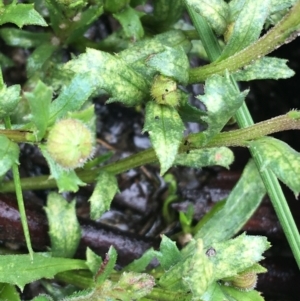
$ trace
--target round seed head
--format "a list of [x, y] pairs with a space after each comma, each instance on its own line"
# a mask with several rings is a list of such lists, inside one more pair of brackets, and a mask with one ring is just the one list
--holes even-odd
[[94, 150], [94, 139], [93, 134], [89, 128], [85, 124], [78, 120], [69, 118], [70, 119], [64, 119], [56, 123], [49, 133], [47, 143], [47, 150], [53, 160], [66, 169], [74, 169], [83, 166], [86, 161], [92, 157]]

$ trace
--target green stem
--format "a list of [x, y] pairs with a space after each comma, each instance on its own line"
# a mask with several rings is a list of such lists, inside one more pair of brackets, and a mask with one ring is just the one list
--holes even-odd
[[[213, 74], [223, 74], [226, 69], [231, 72], [235, 71], [242, 67], [243, 67], [278, 48], [281, 45], [289, 42], [296, 38], [300, 33], [299, 29], [300, 27], [300, 1], [298, 1], [286, 16], [266, 34], [256, 42], [232, 56], [222, 61], [212, 63], [208, 65], [191, 69], [189, 75], [189, 83], [196, 83], [203, 82], [207, 78]], [[218, 48], [213, 49], [209, 49], [206, 48], [207, 54], [211, 52], [214, 58], [213, 62], [220, 56], [215, 54]], [[201, 32], [204, 29], [196, 27], [205, 48], [205, 46], [207, 37], [202, 37]], [[210, 48], [214, 44], [209, 44]]]
[[[20, 214], [22, 226], [25, 238], [26, 243], [31, 259], [32, 261], [33, 259], [33, 251], [31, 243], [29, 230], [28, 226], [26, 213], [24, 203], [21, 185], [20, 176], [18, 167], [17, 163], [13, 163], [12, 168], [12, 169], [14, 184], [18, 206]], [[4, 118], [5, 127], [9, 129], [11, 128], [11, 124], [9, 116]]]
[[[238, 69], [231, 69], [227, 63], [229, 61], [236, 66], [242, 66], [259, 57], [267, 54], [285, 42], [288, 42], [297, 36], [298, 32], [295, 33], [296, 27], [300, 25], [300, 0], [295, 5], [279, 24], [278, 24], [256, 43], [252, 44], [247, 48], [235, 55], [219, 63], [223, 65], [223, 70], [227, 69], [230, 71]], [[272, 172], [268, 170], [262, 170], [263, 163], [263, 159], [260, 155], [254, 148], [249, 148], [254, 159], [274, 208], [284, 231], [293, 253], [299, 267], [300, 267], [300, 236], [286, 200], [284, 196], [278, 180]], [[238, 125], [242, 128], [252, 126], [254, 123], [249, 111], [244, 102], [235, 115]], [[207, 22], [200, 17], [192, 10], [192, 21], [195, 17], [197, 21], [194, 25], [204, 45], [207, 38], [204, 39], [202, 35], [212, 35], [211, 31], [204, 32], [197, 26], [202, 26], [202, 22]], [[196, 71], [191, 76], [190, 82], [198, 82], [203, 79]], [[212, 51], [213, 56], [216, 60], [218, 56], [218, 48], [211, 50], [206, 44], [204, 46], [207, 52]], [[233, 85], [238, 89], [237, 82], [231, 77]], [[213, 73], [220, 73], [215, 69]], [[206, 77], [209, 76], [207, 72]]]
[[28, 142], [35, 142], [36, 140], [32, 132], [28, 131], [19, 130], [7, 129], [0, 129], [0, 135], [6, 136], [9, 139], [17, 143]]

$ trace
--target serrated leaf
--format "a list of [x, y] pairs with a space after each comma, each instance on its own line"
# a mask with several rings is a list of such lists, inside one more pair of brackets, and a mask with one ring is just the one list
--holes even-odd
[[110, 207], [111, 202], [118, 190], [118, 184], [115, 176], [107, 172], [102, 171], [97, 178], [97, 182], [93, 192], [89, 200], [91, 208], [90, 209], [90, 213], [91, 219], [95, 220], [101, 217]]
[[4, 6], [4, 10], [0, 14], [0, 25], [4, 24], [5, 23], [12, 23], [16, 24], [19, 28], [21, 28], [25, 25], [31, 25], [48, 26], [44, 19], [42, 17], [34, 8], [34, 4], [18, 4], [17, 5], [15, 1], [11, 4], [6, 6]]
[[132, 106], [141, 103], [148, 94], [149, 87], [147, 83], [142, 76], [141, 76], [132, 69], [121, 59], [108, 53], [88, 48], [86, 53], [82, 54], [76, 59], [70, 61], [64, 66], [65, 70], [70, 70], [77, 74], [85, 76], [86, 80], [89, 81], [92, 86], [98, 89], [103, 89], [113, 97], [108, 100], [108, 104], [115, 101], [120, 101], [127, 105]]
[[201, 238], [194, 243], [193, 253], [167, 271], [166, 273], [162, 275], [159, 281], [160, 285], [167, 288], [171, 290], [180, 291], [187, 291], [191, 290], [194, 298], [196, 299], [201, 297], [206, 290], [213, 279], [213, 264], [209, 260], [203, 250], [203, 243]]
[[160, 246], [161, 257], [160, 255], [159, 260], [162, 267], [165, 271], [169, 269], [180, 261], [181, 261], [182, 257], [182, 256], [176, 245], [176, 243], [164, 235], [163, 234]]
[[6, 136], [0, 135], [0, 176], [2, 176], [11, 168], [13, 164], [18, 163], [19, 153], [19, 149], [18, 145], [7, 138]]
[[212, 137], [216, 134], [219, 133], [228, 121], [235, 113], [242, 104], [248, 92], [248, 90], [241, 92], [233, 85], [228, 73], [226, 72], [225, 76], [214, 75], [208, 78], [205, 85], [205, 95], [196, 97], [204, 103], [207, 109], [207, 116], [203, 116], [202, 119], [204, 121], [208, 124], [208, 129], [203, 132], [204, 138], [204, 144]]
[[101, 265], [103, 262], [102, 258], [94, 252], [88, 247], [87, 246], [86, 255], [86, 264], [89, 268], [91, 272], [95, 275], [99, 269]]
[[15, 28], [4, 28], [0, 29], [0, 35], [7, 45], [25, 48], [33, 48], [38, 46], [42, 44], [43, 43], [47, 42], [51, 39], [51, 35], [50, 33], [46, 33], [32, 32]]
[[0, 89], [0, 119], [1, 119], [10, 115], [13, 113], [20, 99], [21, 86], [19, 85], [13, 85], [9, 87], [7, 87], [3, 83], [3, 85]]
[[234, 157], [233, 152], [229, 148], [225, 147], [218, 148], [214, 148], [200, 149], [191, 150], [186, 153], [182, 153], [177, 155], [174, 164], [177, 165], [181, 165], [196, 168], [200, 168], [206, 166], [213, 166], [217, 165], [229, 168], [229, 165], [233, 163]]
[[244, 4], [238, 14], [236, 14], [236, 19], [230, 21], [234, 22], [231, 30], [230, 30], [228, 42], [223, 50], [221, 55], [218, 59], [218, 61], [223, 60], [229, 57], [245, 48], [258, 39], [270, 9], [271, 0], [262, 1], [258, 0], [246, 0]]
[[216, 33], [218, 35], [219, 35], [223, 34], [226, 29], [227, 25], [227, 21], [229, 17], [229, 9], [228, 5], [225, 1], [221, 0], [204, 0], [200, 1], [196, 0], [186, 0], [187, 4], [194, 8], [197, 13], [198, 13], [206, 19], [209, 24]]
[[51, 279], [58, 273], [65, 271], [79, 269], [87, 269], [85, 262], [82, 260], [74, 259], [58, 258], [50, 257], [50, 253], [33, 253], [33, 260], [28, 254], [22, 255], [4, 255], [0, 256], [0, 282], [13, 284], [18, 286], [22, 291], [26, 284], [30, 283], [36, 280], [43, 278], [47, 278]]
[[179, 146], [183, 137], [184, 125], [178, 113], [175, 108], [168, 106], [164, 105], [160, 105], [154, 102], [148, 101], [146, 108], [146, 112], [145, 123], [143, 131], [149, 131], [150, 139], [160, 163], [161, 170], [161, 174], [164, 174], [173, 164], [177, 154]]
[[29, 57], [27, 61], [27, 76], [29, 77], [33, 76], [35, 72], [40, 71], [41, 71], [43, 67], [52, 55], [54, 51], [59, 47], [54, 45], [51, 43], [47, 42], [38, 46], [32, 53]]
[[262, 253], [266, 251], [270, 247], [270, 243], [268, 242], [266, 237], [258, 236], [251, 236], [243, 234], [235, 238], [222, 242], [217, 242], [212, 244], [211, 246], [215, 251], [215, 255], [208, 257], [214, 267], [214, 279], [217, 280], [228, 277], [234, 276], [239, 273], [250, 267], [263, 259]]
[[55, 122], [55, 120], [60, 119], [65, 116], [69, 112], [75, 111], [79, 110], [91, 95], [94, 92], [95, 88], [89, 79], [85, 74], [78, 74], [72, 79], [70, 83], [51, 104], [50, 109], [50, 119], [49, 123], [51, 124]]
[[146, 62], [147, 65], [153, 68], [160, 73], [166, 76], [170, 77], [183, 84], [187, 84], [189, 77], [188, 71], [189, 69], [189, 62], [187, 56], [184, 51], [182, 47], [178, 47], [174, 48], [165, 46], [165, 50], [159, 53], [151, 55]]
[[12, 301], [21, 301], [21, 299], [17, 290], [15, 286], [10, 284], [8, 284], [0, 283], [0, 300], [3, 301], [7, 300]]
[[256, 149], [262, 158], [262, 163], [261, 170], [267, 169], [272, 170], [277, 177], [284, 183], [294, 192], [295, 196], [298, 196], [300, 189], [300, 154], [283, 141], [270, 137], [265, 137], [248, 143], [255, 149]]
[[36, 85], [33, 91], [24, 93], [29, 103], [30, 108], [32, 115], [32, 120], [36, 127], [36, 136], [38, 140], [42, 139], [46, 132], [48, 124], [49, 116], [49, 110], [52, 98], [52, 89], [39, 80]]
[[114, 14], [113, 16], [119, 21], [123, 28], [126, 37], [131, 39], [134, 41], [141, 39], [144, 35], [144, 31], [140, 18], [143, 14], [141, 13], [129, 6], [127, 6], [127, 7], [119, 12]]
[[257, 79], [276, 79], [287, 78], [291, 77], [296, 73], [285, 64], [289, 61], [288, 60], [277, 58], [268, 57], [264, 57], [247, 66], [242, 69], [244, 70], [239, 70], [233, 74], [236, 81], [249, 81]]
[[63, 197], [56, 193], [49, 193], [47, 200], [47, 206], [45, 209], [47, 215], [49, 226], [49, 234], [51, 242], [51, 250], [54, 257], [68, 257], [72, 258], [76, 251], [81, 237], [81, 229], [76, 215], [75, 206], [76, 202], [75, 201], [68, 203]]
[[76, 174], [74, 170], [66, 170], [56, 163], [49, 154], [47, 150], [45, 145], [39, 145], [40, 149], [49, 166], [51, 173], [51, 177], [54, 178], [57, 184], [60, 193], [69, 191], [73, 192], [77, 192], [79, 188], [79, 186], [85, 186], [86, 184], [80, 180], [80, 179]]
[[210, 246], [214, 242], [223, 241], [230, 238], [238, 232], [249, 219], [258, 207], [265, 193], [265, 187], [263, 184], [254, 162], [250, 161], [244, 170], [242, 176], [228, 197], [224, 207], [221, 210], [217, 211], [202, 225], [195, 235], [195, 238], [202, 238], [206, 247]]

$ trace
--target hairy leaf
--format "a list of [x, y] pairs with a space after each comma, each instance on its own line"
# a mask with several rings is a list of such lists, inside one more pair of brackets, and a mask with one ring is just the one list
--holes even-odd
[[172, 165], [176, 157], [179, 146], [183, 137], [184, 125], [180, 117], [175, 108], [165, 105], [159, 105], [154, 102], [150, 101], [146, 107], [146, 118], [144, 127], [143, 131], [148, 131], [150, 138], [152, 144], [159, 160], [161, 168], [161, 174], [164, 174]]
[[104, 171], [99, 174], [97, 178], [97, 182], [93, 192], [91, 196], [88, 201], [90, 202], [90, 215], [93, 220], [100, 218], [110, 207], [111, 202], [118, 190], [118, 184], [115, 176]]
[[36, 127], [36, 136], [38, 140], [43, 138], [46, 132], [48, 124], [49, 116], [49, 111], [52, 98], [52, 89], [46, 85], [42, 81], [38, 81], [33, 91], [29, 92], [25, 92], [25, 96], [29, 103], [32, 116], [32, 120]]
[[261, 170], [268, 169], [272, 170], [276, 176], [292, 190], [297, 197], [300, 191], [300, 154], [284, 142], [274, 138], [270, 137], [264, 137], [249, 143], [253, 148], [257, 150], [262, 158], [262, 163]]
[[249, 81], [257, 79], [276, 79], [287, 78], [291, 77], [296, 73], [285, 64], [289, 61], [287, 60], [278, 58], [268, 57], [264, 57], [260, 59], [249, 65], [244, 67], [243, 70], [239, 70], [233, 74], [236, 81]]
[[49, 193], [47, 201], [47, 206], [45, 209], [47, 215], [49, 226], [49, 234], [51, 242], [51, 250], [54, 257], [68, 257], [72, 258], [76, 251], [81, 237], [81, 231], [79, 223], [77, 219], [75, 208], [76, 201], [68, 203], [63, 197], [56, 193]]
[[19, 153], [19, 149], [18, 145], [10, 140], [5, 136], [0, 135], [0, 176], [2, 176], [11, 168], [13, 164], [18, 163]]
[[120, 101], [127, 105], [135, 105], [141, 103], [148, 94], [149, 87], [146, 81], [128, 65], [121, 59], [108, 53], [88, 48], [87, 51], [76, 59], [72, 60], [65, 65], [65, 70], [71, 70], [78, 75], [79, 74], [85, 77], [87, 81], [89, 81], [92, 86], [98, 89], [103, 89], [109, 93], [112, 97], [107, 101], [110, 103], [116, 101]]
[[11, 4], [4, 6], [4, 10], [0, 13], [0, 25], [4, 24], [5, 23], [13, 23], [17, 25], [17, 26], [21, 28], [25, 25], [32, 25], [47, 26], [47, 24], [40, 14], [34, 9], [34, 4], [17, 4], [15, 0]]
[[229, 148], [223, 147], [219, 148], [213, 148], [201, 149], [191, 150], [185, 153], [178, 154], [174, 163], [176, 165], [181, 165], [196, 168], [200, 168], [206, 166], [212, 166], [217, 165], [222, 166], [228, 168], [230, 164], [234, 161], [234, 156], [232, 152]]
[[0, 282], [12, 284], [17, 285], [22, 291], [26, 284], [30, 283], [38, 279], [45, 278], [52, 278], [58, 273], [65, 271], [77, 269], [87, 269], [85, 262], [82, 260], [75, 259], [57, 258], [51, 257], [49, 253], [33, 253], [33, 257], [32, 261], [28, 254], [22, 255], [0, 255]]
[[216, 33], [218, 35], [219, 35], [223, 34], [226, 29], [228, 17], [229, 17], [229, 9], [228, 5], [225, 1], [221, 0], [204, 0], [200, 1], [196, 0], [186, 0], [187, 4], [194, 8], [194, 10], [206, 19], [209, 24]]
[[238, 14], [236, 14], [236, 20], [231, 20], [234, 24], [231, 24], [232, 28], [228, 29], [227, 38], [228, 42], [223, 50], [221, 55], [217, 60], [223, 60], [245, 48], [257, 40], [260, 34], [264, 24], [269, 12], [271, 0], [267, 0], [262, 2], [259, 0], [246, 0], [244, 4]]

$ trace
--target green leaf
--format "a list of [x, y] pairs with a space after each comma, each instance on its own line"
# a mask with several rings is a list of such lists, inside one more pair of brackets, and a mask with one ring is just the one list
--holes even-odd
[[204, 142], [205, 143], [212, 137], [216, 134], [219, 133], [229, 120], [232, 117], [242, 104], [248, 92], [249, 91], [240, 92], [234, 85], [231, 81], [228, 73], [226, 72], [225, 76], [214, 75], [208, 78], [205, 85], [205, 95], [196, 97], [203, 102], [207, 109], [207, 116], [203, 116], [202, 119], [204, 121], [208, 124], [208, 129], [203, 132], [203, 136], [205, 137]]
[[182, 153], [177, 155], [174, 164], [177, 165], [181, 165], [195, 168], [199, 168], [207, 166], [213, 166], [217, 165], [229, 168], [229, 165], [231, 165], [234, 159], [233, 152], [229, 148], [225, 147], [219, 147], [221, 148], [216, 148], [198, 149], [187, 151], [187, 153]]
[[115, 101], [122, 101], [125, 105], [132, 106], [141, 103], [148, 94], [149, 87], [146, 81], [128, 65], [121, 59], [108, 53], [88, 48], [86, 53], [80, 55], [77, 59], [73, 59], [65, 65], [65, 70], [70, 70], [77, 74], [77, 77], [80, 74], [85, 77], [87, 82], [94, 87], [98, 89], [103, 89], [113, 97], [108, 100], [108, 104]]
[[48, 26], [44, 19], [42, 17], [34, 8], [34, 4], [17, 4], [14, 0], [13, 3], [4, 7], [4, 11], [0, 12], [0, 25], [1, 25], [5, 23], [13, 23], [17, 25], [17, 26], [21, 28], [25, 25], [31, 25]]
[[56, 119], [60, 119], [65, 116], [69, 112], [79, 110], [91, 95], [95, 89], [92, 83], [86, 74], [79, 74], [74, 77], [70, 83], [51, 104], [50, 109], [50, 124], [54, 123]]
[[[238, 289], [231, 287], [222, 285], [222, 291], [225, 296], [231, 301], [241, 301], [239, 300], [246, 301], [262, 301], [266, 300], [261, 296], [261, 293], [256, 291], [257, 290], [246, 291], [242, 291]], [[211, 300], [214, 301], [216, 300]]]
[[224, 207], [220, 210], [216, 211], [209, 219], [205, 219], [204, 225], [200, 222], [196, 227], [195, 231], [197, 231], [194, 238], [202, 238], [206, 247], [210, 246], [214, 242], [223, 241], [230, 238], [240, 230], [247, 221], [248, 221], [259, 205], [265, 193], [265, 188], [263, 184], [254, 162], [250, 161], [244, 170], [242, 176], [228, 197]]
[[271, 0], [262, 1], [258, 0], [246, 0], [240, 10], [238, 14], [236, 14], [236, 19], [232, 20], [233, 24], [231, 24], [232, 28], [228, 34], [229, 36], [228, 42], [223, 50], [222, 54], [218, 59], [218, 61], [223, 60], [247, 47], [258, 39], [264, 24], [269, 12]]
[[76, 174], [74, 170], [66, 170], [64, 169], [58, 164], [54, 161], [48, 152], [45, 145], [39, 145], [40, 149], [48, 164], [51, 172], [51, 177], [55, 179], [60, 193], [69, 191], [73, 192], [77, 192], [79, 188], [79, 186], [85, 186], [86, 184], [80, 180], [80, 179]]
[[7, 45], [25, 48], [33, 48], [38, 46], [46, 42], [48, 42], [51, 38], [51, 34], [49, 33], [29, 32], [31, 31], [22, 30], [15, 28], [4, 28], [0, 29], [0, 35]]
[[168, 270], [169, 269], [180, 261], [181, 261], [182, 257], [182, 256], [176, 245], [176, 242], [173, 241], [164, 235], [163, 234], [160, 246], [161, 257], [160, 255], [159, 260], [161, 265], [164, 270]]
[[11, 141], [5, 136], [0, 135], [0, 176], [2, 176], [11, 168], [13, 164], [18, 163], [19, 153], [19, 148], [17, 144]]
[[268, 169], [273, 171], [275, 175], [293, 191], [296, 196], [298, 196], [300, 189], [300, 154], [289, 146], [289, 145], [277, 139], [270, 137], [265, 137], [248, 143], [258, 152], [262, 158], [262, 163], [261, 170]]
[[0, 119], [1, 119], [8, 116], [12, 114], [16, 108], [16, 107], [19, 102], [20, 98], [21, 86], [19, 85], [13, 85], [7, 88], [4, 84], [0, 88]]
[[118, 12], [113, 15], [120, 23], [122, 26], [126, 37], [129, 38], [134, 41], [141, 39], [144, 35], [144, 30], [140, 20], [140, 18], [143, 14], [141, 13], [129, 6], [128, 6], [123, 10]]
[[174, 48], [165, 46], [165, 50], [156, 54], [154, 54], [150, 57], [148, 59], [146, 63], [149, 66], [153, 68], [160, 73], [166, 76], [170, 77], [183, 84], [187, 84], [189, 77], [188, 71], [189, 69], [189, 62], [187, 56], [184, 51], [182, 47], [178, 47]]
[[0, 300], [3, 301], [7, 300], [12, 301], [21, 301], [20, 297], [16, 288], [14, 285], [8, 284], [0, 283]]
[[53, 278], [56, 274], [64, 271], [82, 269], [87, 269], [85, 262], [82, 260], [74, 259], [58, 258], [50, 257], [49, 253], [33, 253], [33, 257], [32, 261], [28, 254], [22, 255], [4, 255], [0, 256], [0, 282], [16, 285], [22, 290], [26, 284], [30, 283], [36, 280], [43, 278]]
[[86, 265], [88, 266], [90, 270], [93, 274], [94, 275], [96, 274], [100, 267], [103, 262], [102, 258], [95, 253], [88, 247], [87, 246], [86, 255]]
[[225, 1], [221, 0], [204, 0], [200, 1], [196, 0], [186, 0], [187, 4], [191, 6], [198, 13], [206, 19], [209, 24], [216, 33], [218, 35], [220, 35], [224, 33], [226, 29], [227, 25], [227, 21], [229, 17], [229, 9], [228, 5]]
[[257, 79], [276, 79], [287, 78], [291, 77], [296, 73], [285, 64], [289, 61], [288, 60], [277, 58], [268, 57], [264, 57], [247, 66], [246, 66], [241, 70], [236, 71], [233, 75], [236, 81], [249, 81]]
[[68, 203], [63, 197], [56, 193], [49, 193], [47, 201], [47, 206], [45, 209], [47, 215], [49, 226], [49, 234], [51, 242], [51, 250], [54, 257], [68, 257], [72, 258], [76, 251], [81, 237], [81, 229], [79, 223], [77, 219], [75, 208], [76, 203], [75, 201]]
[[53, 301], [53, 300], [50, 296], [46, 295], [42, 294], [44, 295], [40, 295], [31, 300], [32, 301]]
[[91, 196], [88, 201], [90, 202], [90, 213], [91, 219], [95, 220], [101, 217], [105, 212], [109, 210], [111, 202], [118, 190], [118, 184], [115, 176], [107, 172], [102, 171], [97, 178], [97, 182], [93, 192]]
[[165, 105], [161, 105], [154, 103], [156, 102], [148, 101], [146, 108], [146, 112], [145, 123], [143, 131], [148, 131], [153, 146], [161, 166], [161, 174], [164, 174], [172, 165], [176, 157], [179, 146], [183, 137], [184, 125], [178, 113], [175, 108]]
[[27, 71], [28, 77], [29, 77], [33, 76], [35, 72], [40, 71], [41, 71], [43, 67], [46, 63], [51, 57], [53, 53], [58, 47], [52, 44], [53, 43], [46, 42], [37, 47], [33, 52], [28, 59], [27, 64]]
[[219, 280], [223, 278], [234, 276], [248, 268], [252, 266], [263, 259], [262, 253], [266, 251], [270, 247], [270, 243], [268, 242], [266, 237], [258, 236], [249, 236], [244, 233], [233, 239], [221, 242], [216, 242], [211, 244], [211, 248], [215, 249], [215, 255], [209, 257], [210, 262], [213, 263], [214, 269], [214, 279]]
[[96, 276], [95, 275], [97, 286], [101, 285], [110, 275], [113, 271], [116, 263], [117, 257], [117, 253], [114, 247], [112, 246], [111, 246], [106, 254], [106, 256]]
[[39, 80], [36, 85], [33, 91], [24, 93], [29, 103], [30, 108], [32, 115], [32, 120], [36, 127], [36, 136], [38, 140], [41, 140], [44, 136], [46, 132], [48, 124], [49, 116], [49, 110], [52, 98], [52, 89]]
[[297, 0], [272, 0], [271, 7], [268, 18], [268, 23], [271, 23], [269, 24], [274, 25], [280, 21], [284, 15], [288, 12], [289, 8], [295, 4]]
[[193, 247], [193, 251], [190, 256], [187, 257], [183, 260], [178, 263], [161, 276], [159, 283], [161, 286], [175, 291], [187, 291], [191, 290], [193, 297], [196, 300], [202, 296], [213, 279], [213, 264], [209, 260], [203, 250], [203, 244], [201, 238], [194, 243]]

